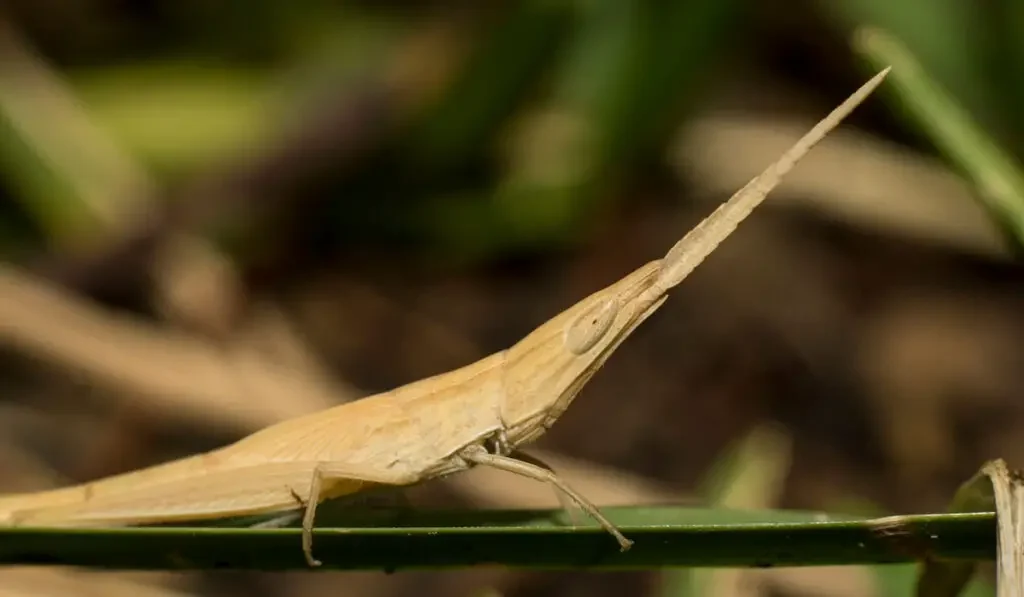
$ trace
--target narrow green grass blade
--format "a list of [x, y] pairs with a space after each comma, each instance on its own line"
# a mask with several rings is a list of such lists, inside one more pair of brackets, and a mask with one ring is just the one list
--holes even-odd
[[923, 69], [916, 59], [897, 39], [878, 29], [864, 27], [856, 35], [854, 46], [872, 65], [892, 65], [891, 88], [897, 93], [903, 107], [921, 129], [956, 166], [971, 179], [988, 208], [997, 216], [1019, 245], [1024, 245], [1024, 175], [1015, 160], [975, 123], [971, 116]]
[[[762, 425], [755, 428], [718, 458], [701, 484], [705, 487], [701, 493], [708, 499], [707, 503], [722, 509], [758, 509], [765, 510], [775, 507], [789, 471], [791, 459], [791, 440], [782, 430], [770, 425]], [[739, 592], [739, 585], [743, 584], [742, 571], [733, 570], [684, 568], [665, 572], [660, 593], [661, 597], [711, 597]]]
[[993, 32], [989, 20], [996, 11], [987, 9], [983, 4], [956, 0], [904, 0], [898, 3], [886, 0], [819, 0], [818, 4], [826, 17], [835, 22], [840, 29], [850, 29], [869, 24], [883, 30], [899, 40], [936, 82], [945, 88], [972, 113], [987, 117], [986, 125], [1013, 122], [996, 113], [1004, 101], [999, 96], [1000, 90], [989, 77], [993, 65], [988, 64]]
[[[571, 528], [558, 520], [562, 514], [546, 511], [405, 512], [378, 517], [376, 521], [363, 517], [362, 524], [389, 520], [389, 527], [320, 528], [315, 532], [314, 551], [326, 569], [369, 570], [445, 569], [489, 564], [519, 568], [612, 570], [684, 566], [777, 566], [911, 562], [924, 557], [992, 559], [995, 551], [995, 519], [992, 513], [919, 515], [878, 519], [830, 520], [819, 514], [796, 512], [743, 512], [665, 507], [607, 508], [606, 513], [636, 543], [630, 551], [621, 554], [614, 540], [596, 526]], [[245, 569], [268, 570], [305, 569], [298, 529], [251, 529], [194, 527], [110, 529], [49, 529], [13, 528], [0, 530], [0, 564], [49, 564], [125, 569]]]
[[[870, 567], [874, 577], [875, 593], [876, 597], [906, 597], [915, 595], [919, 572], [919, 566], [911, 564], [904, 565], [882, 565]], [[960, 597], [996, 597], [994, 585], [985, 578], [974, 577], [970, 579], [960, 594]], [[933, 594], [927, 594], [931, 597], [939, 597]]]

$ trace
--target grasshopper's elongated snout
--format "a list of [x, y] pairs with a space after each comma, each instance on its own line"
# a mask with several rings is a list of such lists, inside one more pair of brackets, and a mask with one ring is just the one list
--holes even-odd
[[591, 295], [539, 327], [509, 350], [506, 357], [504, 381], [505, 397], [500, 407], [510, 444], [518, 445], [531, 441], [545, 432], [567, 408], [582, 388], [624, 340], [665, 301], [667, 292], [679, 284], [732, 233], [806, 153], [875, 89], [890, 71], [886, 69], [871, 79], [814, 127], [775, 162], [736, 193], [671, 248], [663, 259], [646, 264], [621, 280]]
[[655, 285], [661, 261], [652, 261], [614, 284], [594, 293], [540, 326], [507, 351], [503, 374], [504, 397], [500, 406], [502, 420], [506, 427], [509, 441], [514, 447], [530, 442], [545, 432], [568, 407], [573, 399], [619, 345], [649, 316], [660, 306], [664, 298]]

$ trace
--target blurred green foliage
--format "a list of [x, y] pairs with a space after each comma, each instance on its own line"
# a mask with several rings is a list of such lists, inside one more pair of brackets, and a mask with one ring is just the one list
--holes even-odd
[[[542, 250], [577, 242], [661, 160], [667, 143], [721, 68], [739, 56], [755, 65], [777, 67], [749, 53], [768, 43], [753, 34], [785, 18], [771, 3], [712, 0], [612, 2], [605, 0], [522, 0], [476, 5], [454, 3], [260, 2], [157, 2], [113, 8], [91, 1], [59, 15], [36, 9], [26, 2], [13, 3], [7, 23], [46, 59], [38, 65], [60, 79], [89, 122], [164, 187], [175, 188], [200, 175], [292, 143], [292, 152], [318, 152], [318, 140], [304, 140], [295, 131], [333, 111], [353, 110], [345, 100], [362, 90], [380, 88], [379, 113], [353, 114], [374, 142], [346, 154], [346, 146], [327, 143], [317, 167], [301, 171], [279, 201], [314, 195], [315, 200], [295, 203], [325, 243], [405, 243], [461, 260], [476, 260], [511, 251]], [[794, 5], [820, 42], [842, 47], [854, 29], [867, 24], [888, 30], [984, 131], [1015, 157], [1022, 147], [1020, 101], [1024, 96], [1024, 46], [1012, 26], [1024, 12], [1014, 0], [990, 2], [845, 0]], [[0, 142], [23, 151], [4, 151], [0, 179], [9, 199], [0, 215], [8, 227], [26, 213], [48, 243], [72, 230], [101, 245], [110, 232], [90, 222], [80, 187], [67, 183], [69, 165], [47, 162], [37, 139], [26, 138], [16, 126], [4, 126]], [[27, 93], [17, 68], [8, 67], [7, 94]], [[425, 31], [442, 39], [442, 44], [416, 46]], [[138, 197], [138, 206], [146, 208], [154, 197]], [[20, 117], [3, 108], [6, 124]], [[257, 237], [268, 232], [257, 227], [249, 232]]]
[[1024, 245], [1024, 175], [1015, 159], [1010, 155], [976, 123], [961, 105], [927, 73], [902, 44], [886, 33], [872, 28], [863, 28], [857, 38], [857, 46], [874, 65], [892, 65], [894, 70], [890, 89], [894, 91], [902, 101], [902, 108], [955, 166], [972, 181], [980, 199], [1019, 247]]

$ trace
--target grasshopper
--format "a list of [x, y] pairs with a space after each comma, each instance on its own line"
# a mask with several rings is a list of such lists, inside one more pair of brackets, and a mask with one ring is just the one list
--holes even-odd
[[669, 291], [683, 281], [752, 211], [809, 150], [881, 84], [889, 68], [873, 77], [767, 168], [674, 245], [663, 258], [649, 262], [613, 284], [594, 293], [539, 326], [513, 346], [458, 369], [336, 407], [269, 426], [221, 449], [67, 488], [0, 497], [0, 524], [44, 526], [101, 526], [164, 523], [302, 511], [302, 549], [309, 566], [321, 565], [312, 555], [312, 531], [318, 503], [384, 486], [407, 486], [484, 465], [548, 483], [584, 510], [615, 538], [623, 551], [633, 544], [591, 503], [544, 465], [520, 453], [518, 448], [537, 439], [555, 424], [590, 379], [628, 336], [666, 301]]

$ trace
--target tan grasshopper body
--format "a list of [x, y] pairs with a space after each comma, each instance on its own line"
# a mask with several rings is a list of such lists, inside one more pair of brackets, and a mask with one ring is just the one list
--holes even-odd
[[542, 435], [554, 423], [615, 349], [666, 300], [668, 293], [726, 238], [805, 153], [875, 88], [888, 71], [875, 76], [773, 164], [676, 244], [663, 259], [650, 262], [612, 285], [598, 291], [543, 324], [512, 347], [464, 367], [383, 393], [267, 427], [233, 444], [211, 452], [69, 488], [0, 497], [0, 524], [31, 526], [101, 526], [175, 522], [271, 513], [303, 508], [303, 548], [310, 565], [317, 565], [311, 554], [311, 534], [317, 503], [378, 486], [406, 486], [483, 464], [551, 483], [602, 524], [626, 550], [631, 544], [598, 510], [549, 470], [517, 455], [516, 449]]

